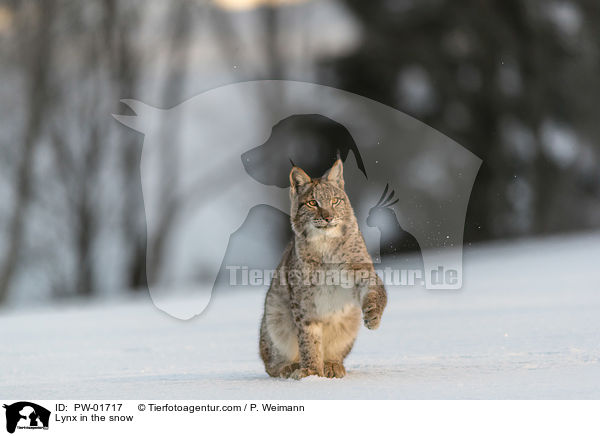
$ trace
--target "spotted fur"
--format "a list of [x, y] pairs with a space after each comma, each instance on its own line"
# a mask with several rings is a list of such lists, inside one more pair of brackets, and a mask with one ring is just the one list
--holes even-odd
[[[291, 224], [294, 236], [285, 251], [266, 296], [260, 331], [260, 354], [269, 376], [299, 379], [311, 375], [340, 378], [347, 374], [342, 362], [351, 350], [360, 326], [361, 314], [367, 329], [378, 328], [387, 300], [386, 292], [380, 279], [375, 272], [349, 200], [344, 190], [343, 169], [341, 160], [337, 160], [331, 169], [320, 179], [311, 179], [301, 168], [293, 167], [290, 174]], [[343, 286], [336, 282], [313, 280], [318, 273], [344, 274], [352, 279]]]

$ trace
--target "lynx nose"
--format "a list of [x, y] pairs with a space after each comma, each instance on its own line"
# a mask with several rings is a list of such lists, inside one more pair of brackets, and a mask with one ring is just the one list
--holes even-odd
[[323, 218], [326, 222], [330, 223], [333, 218], [332, 216], [323, 216]]

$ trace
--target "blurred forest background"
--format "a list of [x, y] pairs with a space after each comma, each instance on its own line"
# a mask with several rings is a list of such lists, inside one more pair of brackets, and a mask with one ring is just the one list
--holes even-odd
[[[206, 90], [234, 82], [262, 79], [281, 79], [307, 81], [340, 88], [378, 101], [413, 116], [458, 142], [484, 160], [471, 196], [465, 229], [465, 243], [556, 234], [600, 228], [600, 3], [596, 0], [323, 0], [198, 0], [194, 1], [72, 0], [1, 0], [0, 13], [0, 303], [146, 291], [145, 257], [147, 244], [164, 244], [164, 240], [147, 240], [139, 168], [143, 137], [116, 122], [110, 114], [128, 112], [118, 99], [131, 97], [165, 109]], [[176, 220], [167, 213], [164, 218], [164, 239]]]

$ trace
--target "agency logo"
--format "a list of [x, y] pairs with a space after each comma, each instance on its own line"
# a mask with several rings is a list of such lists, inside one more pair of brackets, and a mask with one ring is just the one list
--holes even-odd
[[[170, 109], [159, 109], [135, 100], [122, 100], [135, 114], [113, 116], [121, 123], [145, 135], [140, 164], [140, 173], [148, 236], [146, 267], [149, 291], [156, 306], [174, 317], [188, 319], [201, 312], [208, 304], [212, 293], [206, 287], [195, 304], [172, 304], [171, 293], [179, 289], [196, 289], [199, 275], [215, 283], [226, 265], [248, 265], [260, 269], [274, 268], [284, 249], [271, 235], [279, 223], [289, 226], [289, 174], [292, 162], [316, 178], [332, 165], [337, 153], [344, 162], [345, 185], [368, 249], [375, 263], [396, 271], [414, 267], [403, 262], [405, 251], [421, 252], [418, 264], [426, 289], [459, 289], [462, 285], [462, 247], [465, 218], [471, 190], [481, 163], [478, 157], [440, 132], [389, 106], [340, 89], [304, 82], [265, 80], [231, 84], [202, 93]], [[265, 236], [237, 245], [232, 235], [251, 222], [259, 204], [274, 219], [264, 220], [252, 229], [254, 234]], [[309, 130], [318, 132], [322, 124], [328, 127], [322, 141], [316, 138], [303, 139]], [[257, 259], [264, 259], [265, 265], [253, 264]]]
[[16, 429], [42, 429], [47, 430], [49, 425], [50, 416], [51, 412], [45, 408], [37, 404], [30, 402], [22, 401], [7, 405], [2, 405], [6, 410], [6, 429], [10, 434], [14, 433]]

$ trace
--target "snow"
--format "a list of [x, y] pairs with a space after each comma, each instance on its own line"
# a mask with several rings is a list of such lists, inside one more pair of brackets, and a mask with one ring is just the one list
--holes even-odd
[[[258, 325], [262, 312], [264, 290], [216, 294], [204, 314], [188, 322], [176, 320], [154, 308], [147, 296], [124, 301], [0, 311], [0, 346], [4, 353], [0, 362], [0, 391], [5, 398], [18, 399], [383, 399], [555, 399], [600, 398], [600, 275], [597, 267], [600, 251], [599, 233], [466, 249], [464, 264], [464, 288], [459, 291], [429, 291], [411, 288], [392, 291], [380, 329], [372, 332], [362, 328], [354, 349], [346, 361], [347, 377], [338, 381], [313, 377], [298, 381], [269, 378], [264, 372], [257, 350]], [[181, 299], [176, 304], [189, 304], [189, 300]]]

